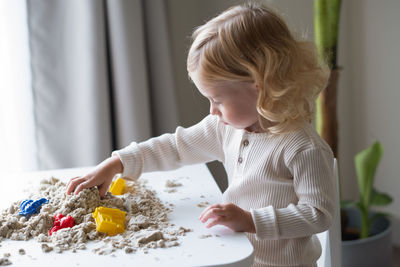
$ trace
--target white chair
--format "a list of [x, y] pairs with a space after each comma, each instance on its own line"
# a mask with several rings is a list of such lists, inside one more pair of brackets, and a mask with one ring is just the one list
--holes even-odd
[[337, 192], [336, 196], [336, 200], [337, 205], [335, 205], [335, 216], [333, 222], [331, 226], [327, 231], [317, 234], [322, 246], [322, 252], [321, 256], [317, 262], [318, 267], [341, 267], [341, 233], [340, 210], [339, 183], [339, 179], [338, 168], [336, 159], [334, 159], [334, 175], [336, 183]]

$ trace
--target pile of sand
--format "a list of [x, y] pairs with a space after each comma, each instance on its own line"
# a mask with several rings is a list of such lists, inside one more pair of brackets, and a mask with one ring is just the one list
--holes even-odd
[[[43, 252], [55, 251], [59, 253], [66, 250], [76, 251], [86, 249], [86, 243], [90, 241], [97, 241], [97, 245], [93, 252], [99, 254], [109, 254], [119, 249], [123, 250], [127, 253], [132, 253], [141, 248], [146, 253], [149, 248], [169, 247], [179, 245], [178, 237], [191, 230], [182, 227], [178, 228], [168, 222], [167, 215], [171, 210], [157, 198], [155, 192], [147, 188], [142, 181], [127, 181], [127, 192], [119, 196], [115, 196], [108, 193], [105, 198], [100, 199], [97, 188], [85, 189], [77, 195], [66, 195], [66, 184], [55, 178], [41, 180], [40, 186], [28, 198], [35, 200], [43, 197], [48, 199], [49, 203], [43, 204], [39, 212], [27, 218], [18, 214], [21, 201], [13, 203], [8, 209], [2, 211], [0, 215], [0, 243], [2, 239], [21, 240], [29, 240], [33, 238], [38, 242], [42, 243]], [[127, 212], [125, 223], [125, 232], [111, 237], [96, 231], [96, 224], [92, 216], [93, 211], [99, 206], [119, 209]], [[71, 228], [61, 229], [49, 236], [49, 230], [53, 225], [53, 215], [60, 214], [73, 216], [76, 225]], [[21, 247], [23, 251], [23, 242]]]

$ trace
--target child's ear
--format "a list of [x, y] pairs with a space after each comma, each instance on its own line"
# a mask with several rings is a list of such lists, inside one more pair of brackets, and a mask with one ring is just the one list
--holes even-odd
[[260, 89], [259, 90], [259, 86], [255, 83], [252, 84], [253, 89], [257, 91], [257, 93], [258, 93]]

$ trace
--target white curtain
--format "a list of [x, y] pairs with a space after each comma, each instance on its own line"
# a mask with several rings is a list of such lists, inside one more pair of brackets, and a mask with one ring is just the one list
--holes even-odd
[[171, 58], [171, 52], [165, 1], [153, 0], [140, 1], [136, 0], [130, 0], [116, 1], [110, 0], [106, 2], [108, 27], [110, 46], [114, 95], [115, 99], [115, 128], [118, 129], [116, 147], [121, 148], [133, 141], [142, 141], [152, 136], [174, 131], [178, 123], [178, 115], [175, 91], [175, 83], [173, 79], [173, 70]]
[[[27, 136], [23, 141], [31, 144], [34, 148], [28, 155], [24, 144], [18, 143], [24, 148], [22, 154], [32, 160], [39, 169], [63, 168], [96, 164], [110, 155], [111, 151], [124, 146], [133, 141], [141, 141], [166, 131], [172, 131], [178, 125], [174, 87], [167, 29], [165, 3], [157, 0], [105, 0], [101, 1], [85, 0], [2, 0], [7, 3], [18, 2], [22, 5], [17, 9], [26, 11], [25, 22], [25, 44], [25, 60], [29, 61], [24, 67], [28, 74], [23, 77], [32, 82], [24, 85], [26, 102], [23, 109], [15, 107], [23, 116], [30, 118], [31, 123], [22, 125], [29, 130], [21, 130], [13, 125], [13, 129]], [[17, 94], [10, 89], [2, 87], [2, 94]], [[1, 114], [14, 111], [3, 105]], [[14, 152], [18, 149], [7, 141]], [[23, 49], [15, 47], [16, 53], [20, 53]], [[7, 132], [2, 129], [2, 139]], [[24, 138], [16, 137], [16, 143]], [[6, 146], [1, 143], [0, 150]]]
[[28, 31], [26, 18], [26, 4], [25, 0], [20, 0], [6, 1], [2, 0], [0, 3], [0, 171], [5, 172], [12, 171], [37, 170], [36, 145], [34, 131], [34, 122], [31, 83], [28, 37]]
[[108, 155], [111, 149], [111, 139], [110, 104], [108, 100], [108, 76], [105, 37], [105, 27], [103, 6], [101, 1], [86, 1], [76, 0], [66, 1], [32, 0], [27, 2], [33, 97], [35, 121], [35, 130], [39, 165], [40, 169], [60, 168], [85, 164], [94, 164]]

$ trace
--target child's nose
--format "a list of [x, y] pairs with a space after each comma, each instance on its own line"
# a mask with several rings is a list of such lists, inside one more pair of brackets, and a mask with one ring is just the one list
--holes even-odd
[[214, 106], [216, 105], [210, 104], [210, 114], [213, 115], [219, 115], [219, 111], [217, 107]]

